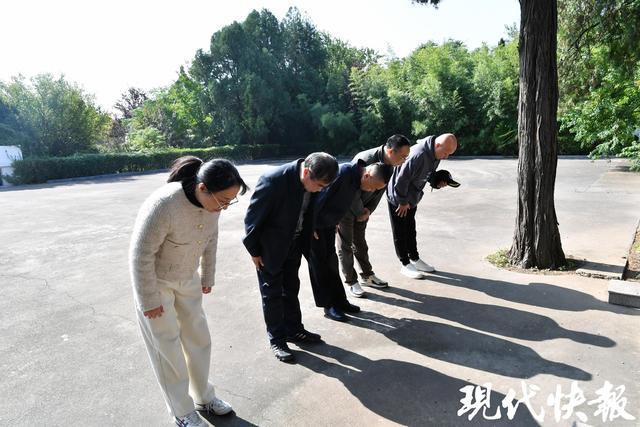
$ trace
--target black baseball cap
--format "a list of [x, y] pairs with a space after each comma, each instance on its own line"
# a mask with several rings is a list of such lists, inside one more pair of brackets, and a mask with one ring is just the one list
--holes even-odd
[[438, 188], [438, 184], [441, 182], [445, 182], [449, 186], [456, 188], [461, 184], [453, 179], [450, 172], [446, 170], [437, 170], [429, 176], [428, 180], [432, 188]]

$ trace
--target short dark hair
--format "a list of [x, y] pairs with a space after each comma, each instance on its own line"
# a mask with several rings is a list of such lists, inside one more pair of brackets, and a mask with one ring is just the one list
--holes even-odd
[[376, 179], [382, 181], [387, 184], [391, 178], [393, 172], [393, 168], [389, 166], [382, 163], [376, 163], [371, 165], [367, 166], [366, 170]]
[[229, 161], [225, 159], [213, 159], [206, 162], [195, 156], [184, 156], [177, 159], [172, 165], [167, 182], [181, 182], [188, 186], [194, 186], [200, 183], [204, 184], [209, 192], [217, 192], [222, 191], [234, 186], [240, 186], [240, 194], [244, 194], [248, 189], [248, 187], [241, 177], [236, 167]]
[[321, 181], [327, 183], [327, 184], [332, 182], [336, 179], [338, 172], [338, 161], [331, 155], [324, 152], [314, 152], [307, 156], [304, 162], [304, 167], [308, 168], [310, 172], [310, 178], [316, 181]]
[[403, 135], [399, 134], [395, 134], [390, 137], [386, 140], [385, 146], [394, 150], [398, 150], [400, 148], [404, 146], [410, 146], [411, 144], [410, 140], [406, 137]]

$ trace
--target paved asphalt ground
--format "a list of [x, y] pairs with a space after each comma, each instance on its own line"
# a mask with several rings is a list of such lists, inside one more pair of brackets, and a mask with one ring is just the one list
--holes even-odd
[[[277, 362], [268, 349], [255, 272], [240, 240], [249, 194], [221, 216], [217, 284], [205, 301], [213, 342], [211, 377], [219, 396], [234, 404], [235, 415], [209, 418], [213, 425], [305, 426], [468, 425], [581, 425], [640, 425], [640, 311], [607, 304], [607, 281], [573, 274], [537, 275], [499, 270], [488, 263], [484, 256], [510, 245], [516, 210], [516, 159], [461, 158], [442, 162], [463, 185], [457, 189], [449, 188], [426, 194], [418, 211], [419, 246], [423, 258], [439, 271], [421, 282], [403, 277], [393, 249], [386, 205], [374, 212], [367, 234], [375, 272], [393, 285], [387, 290], [370, 290], [368, 298], [356, 301], [364, 311], [347, 324], [332, 322], [313, 303], [305, 262], [301, 269], [301, 303], [306, 328], [321, 333], [327, 344], [296, 348], [299, 363], [292, 365]], [[145, 198], [166, 180], [166, 173], [70, 181], [0, 190], [0, 426], [171, 426], [135, 321], [127, 265], [128, 241], [137, 210]], [[607, 271], [623, 262], [640, 215], [640, 175], [624, 171], [623, 161], [592, 161], [582, 158], [561, 158], [558, 167], [556, 203], [564, 252]], [[626, 409], [636, 420], [602, 418], [595, 401], [606, 382], [618, 388], [616, 402], [626, 399]], [[477, 412], [469, 422], [461, 388], [491, 383], [490, 409]], [[573, 381], [587, 399], [557, 423], [551, 394], [570, 392]], [[524, 387], [537, 393], [519, 406], [513, 421], [499, 404], [511, 390], [522, 400]], [[240, 172], [252, 187], [270, 164], [241, 164]], [[485, 419], [501, 408], [497, 420]]]

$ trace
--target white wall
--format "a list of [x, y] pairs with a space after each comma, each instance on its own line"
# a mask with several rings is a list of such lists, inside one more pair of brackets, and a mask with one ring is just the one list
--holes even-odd
[[13, 172], [13, 168], [11, 167], [13, 160], [22, 160], [22, 153], [19, 147], [13, 146], [0, 146], [0, 184], [5, 185], [9, 185], [6, 181], [2, 179], [2, 176], [12, 176]]

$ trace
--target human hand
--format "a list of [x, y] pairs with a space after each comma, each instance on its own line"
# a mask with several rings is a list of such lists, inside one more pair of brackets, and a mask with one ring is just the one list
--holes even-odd
[[315, 240], [319, 240], [319, 237], [316, 231], [314, 231], [313, 234], [313, 236]]
[[408, 211], [411, 207], [409, 203], [405, 204], [402, 204], [398, 206], [395, 212], [401, 218], [406, 216]]
[[202, 293], [205, 294], [209, 294], [211, 292], [212, 288], [211, 286], [202, 286]]
[[161, 317], [163, 312], [164, 312], [163, 306], [162, 305], [158, 307], [150, 310], [148, 310], [143, 313], [145, 317], [152, 319], [157, 317]]
[[260, 271], [262, 266], [264, 266], [261, 256], [256, 256], [258, 257], [251, 257], [254, 264], [256, 268], [256, 270]]

